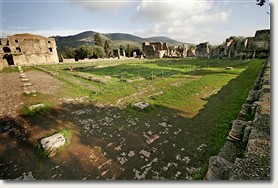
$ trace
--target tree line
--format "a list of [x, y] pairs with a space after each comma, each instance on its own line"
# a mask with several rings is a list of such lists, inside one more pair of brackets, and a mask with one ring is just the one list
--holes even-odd
[[[99, 58], [109, 58], [113, 56], [113, 51], [111, 45], [111, 41], [110, 39], [106, 39], [103, 45], [103, 41], [101, 37], [100, 33], [95, 33], [93, 37], [94, 42], [94, 46], [86, 44], [75, 48], [67, 46], [65, 46], [63, 51], [59, 56], [60, 59], [66, 58], [74, 58], [76, 61], [81, 60], [87, 58], [91, 59], [92, 58], [96, 59]], [[139, 48], [139, 47], [127, 44], [126, 46], [122, 45], [121, 44], [119, 48], [125, 50], [127, 58], [128, 57], [132, 57], [132, 53], [135, 52], [138, 54], [142, 53], [141, 52]]]

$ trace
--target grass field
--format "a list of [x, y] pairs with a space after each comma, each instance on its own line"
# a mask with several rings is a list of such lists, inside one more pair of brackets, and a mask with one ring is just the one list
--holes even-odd
[[[44, 66], [44, 69], [53, 73], [56, 73], [57, 77], [71, 84], [78, 90], [74, 92], [76, 95], [89, 96], [92, 100], [100, 102], [106, 105], [112, 105], [125, 106], [136, 102], [143, 101], [148, 102], [154, 105], [163, 106], [183, 111], [186, 114], [196, 114], [206, 104], [209, 97], [216, 94], [226, 85], [232, 80], [236, 78], [249, 68], [250, 69], [260, 68], [263, 60], [221, 60], [217, 59], [207, 60], [198, 60], [194, 59], [186, 60], [181, 59], [151, 60], [135, 60], [137, 59], [120, 62], [111, 62], [91, 63]], [[251, 81], [256, 75], [258, 70], [249, 70], [254, 72], [254, 75], [250, 75]], [[248, 86], [240, 88], [247, 92], [250, 88], [250, 82]], [[233, 70], [225, 70], [227, 66], [233, 67]]]
[[[116, 179], [202, 179], [206, 171], [210, 156], [217, 154], [225, 141], [231, 126], [231, 122], [235, 119], [265, 60], [254, 59], [250, 60], [202, 59], [134, 59], [119, 61], [35, 66], [36, 69], [44, 71], [68, 85], [58, 91], [55, 96], [44, 96], [40, 95], [36, 98], [26, 98], [29, 103], [44, 102], [50, 105], [48, 113], [30, 117], [30, 122], [35, 122], [41, 127], [44, 121], [51, 125], [58, 124], [62, 129], [71, 128], [76, 135], [80, 136], [80, 144], [87, 148], [101, 148], [97, 151], [104, 153], [122, 166], [125, 170], [121, 173], [114, 169]], [[56, 101], [66, 97], [85, 97], [90, 103], [82, 104], [62, 105]], [[138, 101], [151, 103], [151, 107], [144, 111], [136, 110], [132, 105]], [[57, 122], [58, 116], [63, 118], [61, 123]], [[133, 153], [138, 154], [131, 157], [126, 156]], [[233, 70], [226, 70], [226, 67], [233, 67]], [[151, 165], [151, 170], [145, 166]], [[96, 174], [92, 179], [98, 179]], [[76, 146], [74, 140], [71, 145]]]

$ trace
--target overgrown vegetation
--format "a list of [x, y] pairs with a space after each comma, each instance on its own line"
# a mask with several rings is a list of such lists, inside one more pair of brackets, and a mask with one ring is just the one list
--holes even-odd
[[22, 115], [25, 116], [33, 116], [39, 113], [41, 113], [45, 112], [50, 108], [50, 104], [46, 103], [36, 103], [28, 106], [24, 106], [22, 110]]

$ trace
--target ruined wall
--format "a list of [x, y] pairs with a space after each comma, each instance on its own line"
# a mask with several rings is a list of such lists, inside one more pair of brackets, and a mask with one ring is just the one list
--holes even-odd
[[241, 37], [233, 37], [227, 38], [225, 42], [219, 46], [211, 47], [210, 46], [207, 42], [205, 43], [200, 43], [200, 44], [196, 46], [196, 57], [204, 58], [206, 57], [210, 58], [211, 57], [217, 57], [222, 58], [222, 57], [243, 59], [248, 58], [259, 58], [263, 57], [266, 58], [269, 56], [270, 50], [270, 31], [271, 30], [268, 29], [264, 30], [260, 30], [256, 31], [256, 33], [254, 37], [249, 37], [245, 38]]
[[114, 49], [113, 52], [113, 57], [117, 57], [118, 59], [122, 59], [126, 57], [126, 54], [124, 49], [120, 48], [118, 49]]
[[237, 119], [233, 121], [233, 125], [226, 142], [217, 156], [212, 156], [209, 161], [209, 167], [205, 179], [210, 180], [270, 180], [270, 125], [270, 60], [268, 60], [259, 74], [257, 79], [252, 89], [249, 93], [245, 103], [242, 107]]
[[184, 46], [171, 46], [167, 47], [166, 43], [157, 42], [155, 43], [150, 43], [146, 42], [142, 44], [143, 53], [146, 58], [151, 58], [174, 57], [186, 57], [209, 58], [223, 58], [221, 57], [242, 59], [249, 58], [268, 58], [270, 51], [270, 29], [260, 30], [256, 31], [255, 37], [249, 37], [245, 38], [241, 37], [231, 37], [227, 38], [223, 44], [214, 47], [209, 44], [209, 42], [200, 43], [196, 47], [183, 45]]
[[210, 53], [211, 49], [210, 51], [210, 46], [208, 42], [204, 42], [206, 43], [200, 43], [200, 44], [196, 46], [196, 52], [195, 52], [197, 57], [202, 58], [208, 58], [210, 57]]
[[24, 65], [41, 64], [58, 63], [59, 61], [56, 48], [56, 44], [55, 39], [51, 38], [47, 38], [42, 36], [30, 34], [15, 34], [17, 35], [9, 36], [6, 38], [1, 38], [0, 47], [0, 61], [1, 67], [12, 65]]
[[187, 57], [196, 57], [196, 48], [193, 46], [189, 47], [189, 48], [187, 52]]
[[142, 45], [142, 47], [143, 53], [146, 58], [163, 58], [163, 57], [168, 55], [169, 50], [166, 43], [159, 42], [155, 42], [147, 43], [149, 42], [144, 42]]
[[252, 56], [258, 58], [256, 57], [268, 56], [270, 52], [270, 30], [260, 30], [256, 31], [255, 37], [249, 38], [248, 42], [248, 46], [245, 51], [245, 52], [251, 54], [249, 53], [253, 52]]
[[270, 50], [270, 30], [268, 29], [266, 30], [260, 30], [256, 31], [256, 33], [254, 37], [248, 37], [242, 40], [234, 40], [231, 36], [230, 38], [226, 40], [225, 46], [225, 50], [223, 55], [224, 57], [233, 58], [258, 58], [263, 56], [265, 57], [269, 56]]
[[168, 47], [169, 51], [168, 49], [168, 53], [167, 57], [185, 57], [187, 56], [187, 52], [189, 48], [187, 44], [186, 46], [185, 44], [182, 46], [170, 46]]

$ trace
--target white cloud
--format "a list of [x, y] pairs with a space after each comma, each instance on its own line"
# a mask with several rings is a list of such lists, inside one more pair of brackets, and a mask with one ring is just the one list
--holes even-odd
[[135, 14], [135, 19], [140, 20], [157, 21], [155, 22], [168, 21], [172, 21], [179, 18], [180, 19], [185, 19], [193, 15], [197, 15], [202, 14], [206, 11], [212, 8], [212, 2], [210, 1], [199, 1], [195, 0], [183, 1], [154, 1], [142, 0], [140, 4], [137, 7], [136, 16]]
[[[137, 7], [136, 14], [135, 12], [134, 20], [141, 22], [146, 22], [154, 25], [149, 28], [143, 29], [135, 33], [142, 36], [146, 35], [150, 36], [157, 35], [163, 35], [175, 39], [179, 41], [199, 43], [200, 42], [210, 41], [208, 36], [212, 35], [211, 31], [213, 31], [216, 25], [223, 23], [228, 19], [231, 14], [230, 10], [225, 10], [225, 4], [222, 3], [221, 5], [210, 0], [204, 0], [200, 1], [196, 0], [180, 1], [154, 1], [142, 0]], [[220, 41], [225, 39], [214, 39]]]
[[71, 3], [80, 5], [81, 6], [91, 11], [114, 11], [118, 10], [123, 7], [128, 3], [131, 1], [129, 0], [84, 0], [86, 1], [82, 0], [79, 1], [75, 0], [66, 0], [69, 1]]

